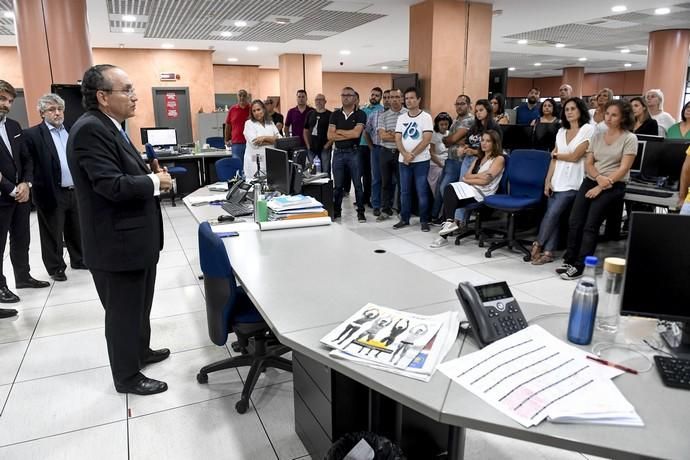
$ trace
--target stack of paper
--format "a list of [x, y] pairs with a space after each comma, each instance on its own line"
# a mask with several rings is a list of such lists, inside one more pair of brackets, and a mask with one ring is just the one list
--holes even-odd
[[332, 349], [331, 356], [353, 361], [420, 380], [428, 381], [455, 341], [459, 325], [458, 312], [450, 312], [429, 316], [400, 311], [369, 303], [324, 337], [321, 342]]
[[566, 423], [590, 423], [643, 426], [643, 422], [633, 407], [610, 380], [623, 372], [615, 368], [601, 365], [586, 358], [586, 353], [556, 338], [537, 325], [533, 325], [470, 354], [442, 364], [438, 367], [453, 380], [500, 411], [527, 427], [538, 424], [547, 417], [552, 421]]
[[269, 210], [268, 217], [269, 221], [273, 221], [297, 219], [318, 218], [328, 217], [328, 213], [320, 202], [312, 197], [300, 195], [285, 195], [271, 199], [267, 204]]

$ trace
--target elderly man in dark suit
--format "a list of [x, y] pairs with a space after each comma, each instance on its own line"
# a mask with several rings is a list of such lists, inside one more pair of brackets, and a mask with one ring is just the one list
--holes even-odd
[[150, 349], [150, 312], [153, 298], [157, 264], [163, 244], [163, 232], [159, 193], [171, 189], [171, 176], [155, 162], [148, 168], [122, 128], [122, 123], [135, 115], [137, 96], [128, 75], [118, 67], [105, 64], [93, 66], [85, 72], [81, 85], [84, 106], [87, 110], [72, 127], [67, 146], [69, 168], [75, 184], [83, 244], [84, 261], [91, 271], [99, 297], [105, 309], [105, 332], [111, 369], [117, 392], [147, 395], [167, 391], [166, 382], [148, 378], [140, 372], [143, 367], [167, 358], [171, 352], [167, 349], [155, 350]]
[[[10, 237], [10, 257], [14, 272], [16, 289], [49, 287], [49, 282], [35, 280], [30, 275], [29, 258], [28, 254], [30, 239], [29, 222], [30, 208], [29, 201], [33, 170], [32, 160], [25, 147], [20, 124], [7, 117], [16, 96], [16, 90], [7, 82], [0, 79], [0, 254], [4, 254], [8, 233]], [[13, 303], [21, 300], [8, 287], [0, 263], [0, 303]], [[15, 310], [0, 312], [0, 317], [17, 314]]]
[[63, 281], [67, 279], [65, 272], [66, 266], [63, 256], [63, 239], [69, 254], [72, 269], [85, 269], [82, 259], [81, 240], [78, 218], [78, 212], [73, 180], [68, 166], [66, 148], [69, 135], [64, 125], [65, 101], [57, 94], [45, 94], [38, 100], [38, 109], [43, 120], [40, 124], [25, 130], [25, 140], [27, 148], [33, 159], [34, 171], [34, 181], [32, 189], [32, 197], [37, 210], [43, 262], [48, 273], [54, 281]]

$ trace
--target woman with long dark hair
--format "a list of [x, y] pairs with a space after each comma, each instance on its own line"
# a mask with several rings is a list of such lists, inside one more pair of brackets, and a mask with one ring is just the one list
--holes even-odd
[[257, 172], [257, 162], [265, 171], [265, 147], [274, 145], [277, 138], [281, 137], [271, 117], [268, 113], [262, 100], [257, 99], [251, 102], [250, 117], [245, 123], [243, 134], [247, 142], [244, 160], [244, 169], [245, 177], [249, 179], [254, 177]]
[[[480, 99], [475, 104], [475, 120], [468, 132], [466, 138], [466, 145], [457, 149], [464, 155], [460, 171], [460, 177], [464, 177], [477, 157], [481, 152], [481, 145], [482, 136], [486, 131], [491, 130], [496, 131], [501, 138], [503, 133], [500, 128], [493, 119], [492, 115], [492, 108], [488, 99]], [[445, 216], [446, 219], [453, 216]]]
[[635, 120], [634, 128], [633, 130], [634, 134], [655, 135], [660, 135], [657, 121], [651, 117], [645, 100], [641, 97], [632, 97], [630, 102]]

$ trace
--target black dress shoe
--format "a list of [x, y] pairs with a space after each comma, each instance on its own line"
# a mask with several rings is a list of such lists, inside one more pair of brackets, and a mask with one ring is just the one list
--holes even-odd
[[51, 275], [50, 276], [53, 280], [58, 281], [65, 281], [68, 279], [67, 278], [63, 269], [57, 271]]
[[71, 268], [77, 270], [88, 270], [88, 267], [81, 262], [77, 263], [71, 264]]
[[164, 360], [169, 357], [170, 353], [170, 349], [165, 348], [157, 350], [150, 350], [147, 356], [143, 358], [142, 363], [145, 365], [156, 363]]
[[19, 302], [20, 298], [15, 294], [6, 287], [8, 286], [2, 286], [4, 287], [0, 287], [0, 303], [14, 303]]
[[143, 377], [135, 383], [128, 385], [114, 385], [118, 393], [128, 393], [140, 395], [150, 395], [160, 393], [166, 391], [168, 388], [167, 383], [145, 377]]
[[15, 316], [18, 314], [18, 311], [14, 309], [8, 309], [0, 308], [0, 318], [7, 318]]
[[31, 277], [26, 278], [28, 279], [22, 280], [18, 280], [14, 283], [17, 289], [32, 288], [42, 288], [49, 287], [51, 283], [44, 281], [40, 281], [35, 279]]

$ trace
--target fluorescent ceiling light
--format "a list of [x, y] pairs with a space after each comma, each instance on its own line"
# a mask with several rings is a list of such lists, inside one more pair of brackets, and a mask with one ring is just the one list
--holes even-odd
[[670, 13], [670, 8], [666, 7], [660, 7], [662, 8], [657, 8], [654, 10], [654, 14], [657, 15], [665, 15]]
[[517, 69], [514, 67], [509, 67], [508, 70], [510, 71], [514, 71]]
[[517, 41], [518, 44], [523, 45], [528, 43], [528, 40], [524, 39], [521, 39]]
[[577, 61], [585, 62], [583, 61], [587, 61], [587, 58], [585, 57], [581, 57], [577, 59], [579, 60]]
[[611, 8], [611, 11], [614, 12], [618, 13], [622, 12], [627, 11], [627, 7], [624, 5], [616, 5]]
[[220, 35], [223, 37], [228, 37], [232, 36], [232, 33], [228, 31], [222, 31]]
[[626, 54], [631, 52], [631, 50], [627, 48], [625, 48], [620, 50], [621, 53]]
[[556, 43], [555, 46], [557, 48], [562, 48], [566, 46], [565, 44], [561, 43]]
[[132, 33], [134, 32], [134, 28], [128, 27], [124, 27], [123, 29], [122, 27], [122, 32], [125, 33]]
[[533, 65], [538, 67], [542, 65], [542, 63], [538, 62], [534, 63]]
[[164, 43], [160, 46], [163, 48], [168, 49], [174, 48], [175, 45], [171, 43]]
[[383, 70], [387, 70], [388, 68], [388, 66], [381, 66], [382, 71]]
[[342, 55], [350, 55], [351, 53], [351, 51], [349, 50], [340, 50], [339, 54]]
[[633, 65], [630, 63], [626, 63], [625, 62], [624, 67], [630, 67]]
[[247, 25], [247, 23], [248, 22], [239, 20], [234, 22], [235, 27], [246, 27]]
[[15, 17], [13, 12], [11, 11], [5, 11], [3, 15], [6, 18], [13, 19]]
[[231, 57], [226, 59], [228, 60], [226, 61], [231, 62], [238, 62], [238, 58]]
[[259, 49], [259, 47], [258, 46], [250, 45], [251, 46], [247, 46], [246, 49], [248, 51], [258, 51]]
[[123, 21], [128, 22], [135, 22], [136, 20], [136, 16], [132, 15], [123, 15], [122, 18]]

